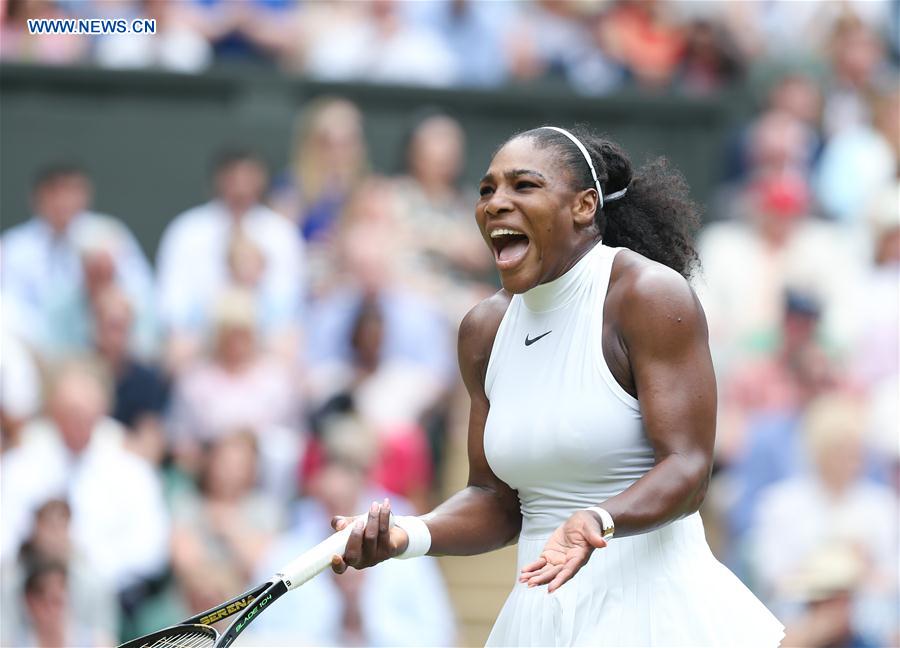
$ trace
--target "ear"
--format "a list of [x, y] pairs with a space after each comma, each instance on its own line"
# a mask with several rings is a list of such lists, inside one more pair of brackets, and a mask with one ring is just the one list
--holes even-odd
[[579, 192], [575, 195], [573, 209], [573, 220], [577, 228], [585, 228], [593, 225], [598, 203], [598, 195], [595, 189], [588, 189]]

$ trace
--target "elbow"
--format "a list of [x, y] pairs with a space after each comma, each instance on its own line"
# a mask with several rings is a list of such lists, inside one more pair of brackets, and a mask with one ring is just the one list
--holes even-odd
[[710, 457], [699, 455], [692, 457], [685, 457], [682, 466], [683, 471], [682, 475], [684, 487], [684, 494], [682, 516], [686, 516], [697, 512], [703, 504], [707, 493], [712, 471], [712, 462]]

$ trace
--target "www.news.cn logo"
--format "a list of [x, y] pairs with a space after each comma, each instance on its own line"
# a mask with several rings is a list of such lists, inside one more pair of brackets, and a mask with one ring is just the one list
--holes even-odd
[[29, 34], [80, 34], [97, 35], [120, 34], [156, 34], [156, 19], [137, 18], [132, 20], [120, 19], [28, 19], [27, 23]]

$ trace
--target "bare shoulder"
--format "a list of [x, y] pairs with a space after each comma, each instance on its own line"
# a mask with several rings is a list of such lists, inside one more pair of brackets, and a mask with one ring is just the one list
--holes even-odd
[[620, 332], [627, 339], [636, 337], [650, 341], [664, 342], [673, 338], [693, 337], [699, 335], [705, 338], [707, 333], [706, 319], [699, 301], [687, 280], [675, 270], [629, 250], [622, 250], [616, 257], [612, 272], [609, 299], [615, 304], [616, 318]]
[[458, 353], [461, 372], [465, 383], [470, 392], [477, 386], [483, 388], [484, 375], [498, 329], [513, 296], [503, 289], [483, 300], [469, 311], [460, 324], [458, 340]]

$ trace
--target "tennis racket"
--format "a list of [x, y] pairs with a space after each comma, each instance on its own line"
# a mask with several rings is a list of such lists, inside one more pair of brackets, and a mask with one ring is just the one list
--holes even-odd
[[[267, 581], [255, 588], [185, 620], [181, 623], [124, 643], [118, 648], [228, 648], [247, 627], [255, 619], [285, 593], [302, 585], [329, 567], [333, 556], [343, 554], [356, 521], [354, 521], [319, 544], [301, 555], [283, 568]], [[210, 624], [238, 615], [221, 636]]]

